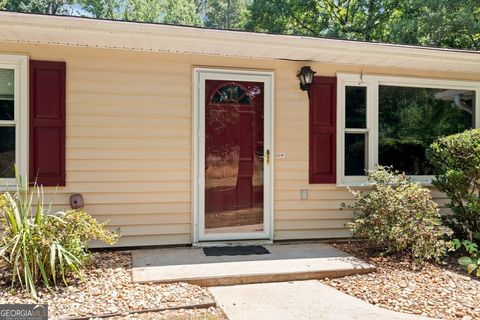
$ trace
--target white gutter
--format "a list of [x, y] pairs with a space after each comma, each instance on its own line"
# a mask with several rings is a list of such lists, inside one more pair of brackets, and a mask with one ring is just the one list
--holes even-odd
[[319, 38], [230, 31], [166, 25], [112, 21], [70, 17], [26, 14], [7, 12], [0, 12], [0, 42], [14, 42], [131, 50], [181, 53], [263, 59], [279, 59], [373, 66], [470, 73], [480, 73], [480, 52], [362, 42]]

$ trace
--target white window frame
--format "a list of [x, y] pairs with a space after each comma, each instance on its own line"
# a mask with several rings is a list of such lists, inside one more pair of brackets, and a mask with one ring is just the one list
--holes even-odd
[[[15, 125], [15, 134], [16, 138], [15, 145], [15, 162], [20, 173], [25, 181], [28, 181], [28, 56], [24, 55], [18, 55], [4, 54], [0, 53], [0, 69], [14, 69], [14, 109], [15, 119], [12, 121], [0, 120], [0, 126], [10, 126]], [[12, 190], [16, 183], [15, 178], [0, 178], [0, 191]]]
[[[379, 85], [442, 89], [470, 90], [475, 92], [475, 96], [474, 127], [480, 128], [480, 82], [474, 81], [449, 80], [398, 76], [369, 75], [345, 73], [337, 73], [337, 186], [341, 187], [350, 186], [367, 186], [367, 180], [365, 176], [345, 176], [344, 172], [345, 168], [344, 150], [345, 146], [345, 133], [362, 132], [367, 133], [367, 169], [371, 171], [378, 162], [378, 125], [379, 119], [378, 115]], [[367, 120], [366, 129], [347, 129], [345, 125], [345, 86], [363, 86], [367, 88], [366, 114]], [[410, 179], [427, 185], [431, 184], [433, 176], [427, 175], [412, 175]]]

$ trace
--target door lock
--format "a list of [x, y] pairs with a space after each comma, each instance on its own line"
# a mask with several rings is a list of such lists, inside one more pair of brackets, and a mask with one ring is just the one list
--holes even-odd
[[266, 161], [267, 164], [269, 164], [270, 160], [270, 151], [271, 150], [267, 149], [264, 157]]

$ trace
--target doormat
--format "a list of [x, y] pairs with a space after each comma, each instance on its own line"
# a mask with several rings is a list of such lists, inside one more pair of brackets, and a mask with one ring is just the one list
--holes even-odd
[[238, 246], [228, 247], [230, 246], [222, 247], [207, 247], [203, 248], [203, 251], [206, 256], [236, 256], [243, 255], [241, 256], [252, 255], [260, 255], [271, 254], [265, 247], [261, 246], [256, 246], [250, 245], [252, 246]]

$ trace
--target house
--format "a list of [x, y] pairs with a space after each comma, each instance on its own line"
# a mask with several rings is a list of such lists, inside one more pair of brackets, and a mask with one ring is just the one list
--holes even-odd
[[[317, 38], [205, 29], [190, 27], [0, 12], [0, 181], [4, 189], [14, 184], [13, 163], [31, 180], [44, 185], [47, 197], [54, 195], [53, 203], [57, 209], [69, 208], [71, 195], [81, 195], [87, 212], [121, 231], [119, 246], [187, 244], [216, 240], [220, 241], [257, 239], [280, 240], [349, 237], [344, 225], [352, 215], [352, 210], [340, 210], [341, 203], [353, 201], [346, 186], [362, 186], [366, 182], [364, 171], [379, 163], [403, 170], [419, 181], [429, 184], [431, 171], [424, 154], [425, 148], [435, 137], [480, 126], [480, 52]], [[310, 78], [308, 65], [316, 74], [308, 90], [301, 90], [298, 74]], [[442, 206], [444, 196], [434, 190], [434, 196]]]

